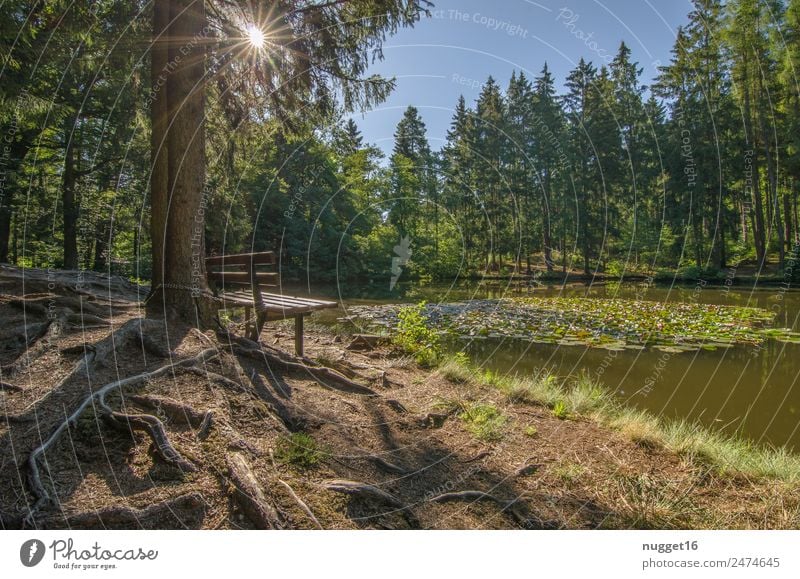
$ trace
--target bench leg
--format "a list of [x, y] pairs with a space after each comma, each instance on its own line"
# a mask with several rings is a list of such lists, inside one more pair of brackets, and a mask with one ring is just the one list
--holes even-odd
[[251, 323], [251, 308], [246, 306], [245, 309], [245, 332], [248, 338], [252, 336]]
[[252, 340], [258, 343], [261, 332], [266, 321], [266, 313], [256, 311]]
[[295, 349], [297, 356], [302, 358], [304, 355], [303, 318], [305, 317], [302, 315], [296, 315], [295, 318]]

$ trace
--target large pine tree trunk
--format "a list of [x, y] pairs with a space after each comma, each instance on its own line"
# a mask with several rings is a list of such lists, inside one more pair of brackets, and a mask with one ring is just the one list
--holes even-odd
[[75, 197], [75, 190], [77, 178], [76, 167], [76, 137], [74, 133], [75, 119], [70, 117], [65, 121], [64, 130], [64, 138], [67, 139], [64, 163], [64, 170], [62, 180], [63, 228], [63, 268], [73, 270], [78, 269], [77, 231], [78, 209]]
[[[9, 261], [9, 256], [13, 209], [14, 195], [17, 184], [18, 171], [29, 149], [29, 142], [34, 138], [30, 132], [23, 132], [9, 146], [7, 159], [5, 161], [5, 180], [0, 186], [0, 263], [5, 263]], [[3, 134], [8, 135], [10, 134], [7, 126], [3, 126]]]
[[754, 240], [759, 268], [764, 266], [766, 258], [766, 240], [764, 226], [764, 213], [760, 188], [759, 155], [753, 127], [753, 117], [751, 102], [751, 89], [747, 72], [748, 63], [746, 60], [744, 65], [745, 73], [742, 83], [744, 98], [744, 122], [745, 134], [748, 146], [752, 152], [752, 184], [751, 188], [754, 213], [753, 217], [754, 227]]
[[[153, 8], [153, 37], [151, 45], [151, 166], [150, 184], [151, 194], [150, 201], [151, 205], [150, 226], [152, 249], [152, 265], [151, 286], [154, 290], [160, 286], [163, 280], [163, 256], [167, 209], [169, 169], [167, 155], [167, 88], [168, 38], [167, 28], [170, 17], [170, 0], [155, 0]], [[133, 257], [138, 258], [138, 253]]]
[[11, 202], [9, 198], [0, 199], [0, 263], [7, 263], [9, 260], [9, 243], [11, 230], [12, 212]]
[[[166, 135], [159, 139], [165, 144], [168, 169], [167, 188], [163, 189], [163, 179], [156, 182], [152, 194], [154, 240], [160, 237], [161, 242], [154, 242], [154, 265], [160, 263], [160, 283], [153, 284], [154, 292], [148, 303], [151, 310], [164, 311], [185, 321], [203, 326], [211, 324], [214, 313], [213, 303], [208, 297], [204, 260], [204, 190], [206, 169], [204, 128], [205, 44], [203, 33], [206, 23], [204, 0], [172, 0], [170, 4], [168, 38], [168, 61], [166, 75], [166, 91], [162, 88], [160, 99], [166, 97], [166, 127], [160, 124], [153, 133], [166, 128]], [[157, 164], [164, 163], [159, 154], [154, 152]]]

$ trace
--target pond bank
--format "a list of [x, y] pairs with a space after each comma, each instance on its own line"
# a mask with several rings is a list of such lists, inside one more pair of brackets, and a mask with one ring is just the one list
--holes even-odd
[[340, 346], [326, 342], [330, 331], [323, 328], [316, 342], [327, 344], [316, 355], [317, 361], [338, 369], [361, 364], [366, 358], [386, 369], [386, 391], [410, 412], [421, 417], [429, 439], [446, 442], [450, 448], [471, 448], [473, 470], [449, 483], [454, 491], [479, 484], [483, 469], [507, 473], [529, 506], [548, 514], [550, 526], [564, 528], [799, 528], [800, 520], [800, 458], [784, 451], [758, 446], [741, 439], [720, 435], [687, 422], [661, 420], [646, 412], [627, 408], [586, 376], [566, 381], [545, 372], [525, 377], [508, 377], [474, 367], [464, 356], [446, 357], [434, 368], [423, 368], [387, 345], [363, 352], [342, 351], [349, 338], [342, 339]]

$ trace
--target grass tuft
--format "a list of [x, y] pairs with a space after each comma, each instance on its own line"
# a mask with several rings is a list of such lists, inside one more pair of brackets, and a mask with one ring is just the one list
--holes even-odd
[[[582, 374], [570, 381], [563, 381], [551, 373], [543, 370], [531, 376], [507, 376], [491, 371], [479, 371], [462, 356], [446, 360], [439, 370], [445, 377], [455, 383], [476, 384], [493, 388], [503, 393], [508, 401], [515, 404], [535, 404], [549, 407], [555, 417], [562, 419], [584, 416], [620, 432], [635, 443], [648, 449], [663, 448], [722, 475], [741, 475], [759, 478], [771, 478], [790, 483], [800, 482], [800, 457], [784, 449], [758, 445], [739, 437], [723, 434], [690, 422], [678, 420], [663, 420], [644, 411], [623, 405], [612, 394], [601, 387], [587, 374]], [[477, 437], [501, 437], [506, 419], [494, 406], [476, 405], [471, 408], [483, 408], [471, 413], [462, 411], [462, 417]]]
[[494, 405], [482, 403], [477, 403], [469, 405], [464, 405], [460, 416], [467, 428], [475, 437], [485, 441], [496, 441], [502, 439], [504, 430], [508, 420]]
[[314, 438], [307, 434], [303, 433], [294, 433], [278, 440], [275, 452], [275, 459], [279, 462], [297, 467], [303, 469], [308, 469], [317, 465], [320, 461], [322, 457], [322, 452]]

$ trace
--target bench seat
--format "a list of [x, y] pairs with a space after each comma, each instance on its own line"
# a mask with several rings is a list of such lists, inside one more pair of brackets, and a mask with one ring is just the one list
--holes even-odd
[[224, 302], [243, 307], [253, 307], [258, 311], [262, 311], [271, 314], [277, 314], [281, 317], [289, 317], [299, 314], [307, 314], [319, 310], [337, 307], [336, 302], [295, 297], [278, 294], [261, 293], [262, 304], [256, 304], [253, 294], [246, 291], [222, 292], [219, 297]]

